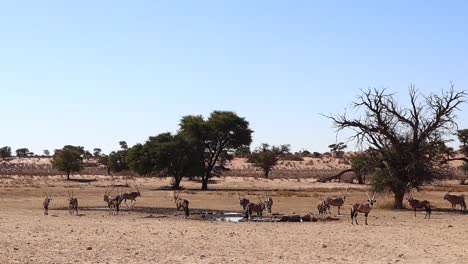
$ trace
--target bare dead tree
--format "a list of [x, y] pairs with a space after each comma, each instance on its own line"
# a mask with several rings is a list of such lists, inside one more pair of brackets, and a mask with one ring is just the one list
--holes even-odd
[[399, 105], [394, 94], [388, 92], [384, 89], [370, 89], [363, 91], [361, 96], [353, 104], [353, 108], [357, 111], [361, 111], [361, 116], [349, 117], [346, 113], [339, 115], [332, 115], [326, 116], [332, 120], [337, 131], [351, 129], [354, 133], [350, 140], [356, 140], [364, 149], [370, 148], [376, 153], [374, 156], [376, 167], [373, 171], [372, 185], [376, 191], [390, 191], [394, 193], [394, 208], [403, 208], [403, 198], [409, 188], [417, 188], [423, 184], [430, 182], [446, 175], [432, 160], [436, 142], [440, 142], [447, 133], [452, 133], [457, 129], [456, 118], [456, 113], [459, 109], [460, 105], [466, 102], [466, 91], [456, 91], [452, 83], [451, 88], [438, 94], [421, 95], [415, 87], [411, 86], [409, 90], [410, 105], [406, 108]]

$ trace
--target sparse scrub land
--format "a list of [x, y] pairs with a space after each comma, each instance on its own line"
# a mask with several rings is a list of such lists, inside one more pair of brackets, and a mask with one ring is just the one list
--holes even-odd
[[[451, 256], [459, 251], [445, 244], [464, 242], [466, 205], [464, 193], [468, 192], [466, 183], [468, 167], [468, 130], [458, 130], [459, 152], [447, 147], [444, 136], [456, 129], [455, 114], [459, 105], [465, 101], [465, 92], [450, 91], [436, 95], [421, 96], [414, 87], [409, 91], [410, 107], [405, 107], [398, 104], [393, 94], [377, 89], [364, 91], [354, 106], [363, 110], [363, 116], [333, 115], [329, 117], [339, 130], [351, 128], [364, 151], [352, 153], [343, 151], [348, 147], [342, 142], [331, 144], [329, 153], [302, 151], [292, 154], [289, 145], [271, 146], [265, 143], [251, 152], [252, 132], [248, 120], [232, 112], [216, 111], [206, 118], [199, 116], [184, 116], [176, 133], [164, 133], [149, 137], [146, 142], [130, 146], [124, 141], [120, 141], [120, 149], [105, 155], [99, 147], [90, 152], [79, 146], [66, 146], [51, 153], [43, 150], [44, 157], [36, 157], [26, 148], [18, 149], [14, 158], [10, 147], [0, 148], [0, 204], [2, 211], [0, 230], [1, 254], [8, 257], [6, 263], [28, 260], [39, 263], [48, 261], [47, 256], [53, 255], [54, 262], [67, 262], [70, 257], [98, 262], [131, 262], [138, 257], [150, 262], [165, 261], [222, 263], [229, 260], [221, 256], [227, 248], [237, 253], [234, 261], [246, 262], [252, 259], [243, 259], [246, 247], [258, 249], [260, 257], [254, 260], [273, 262], [294, 262], [294, 256], [301, 255], [308, 261], [324, 262], [322, 258], [316, 258], [317, 252], [334, 257], [337, 249], [328, 245], [340, 241], [340, 250], [367, 256], [358, 260], [350, 254], [344, 254], [338, 263], [358, 263], [378, 259], [385, 263], [390, 262], [389, 252], [398, 252], [392, 258], [413, 260], [420, 263], [447, 259], [436, 252], [442, 249]], [[423, 246], [416, 248], [401, 248], [394, 245], [407, 244], [409, 236]], [[275, 244], [261, 243], [266, 238], [280, 244], [279, 252], [287, 245], [289, 251], [276, 254]], [[44, 239], [59, 247], [62, 254], [57, 255], [54, 247], [44, 247]], [[154, 246], [155, 240], [165, 256], [146, 249]], [[354, 246], [368, 243], [369, 238], [376, 242], [375, 248]], [[460, 262], [467, 257], [460, 253], [450, 260]], [[118, 238], [119, 243], [109, 246], [109, 237]], [[349, 220], [353, 223], [366, 223], [368, 227], [352, 226]], [[248, 224], [234, 224], [229, 222], [253, 221]], [[416, 211], [425, 210], [427, 220], [422, 221], [424, 215]], [[356, 232], [366, 232], [366, 236], [356, 236]], [[439, 243], [442, 236], [450, 243]], [[201, 249], [208, 254], [199, 255]]]

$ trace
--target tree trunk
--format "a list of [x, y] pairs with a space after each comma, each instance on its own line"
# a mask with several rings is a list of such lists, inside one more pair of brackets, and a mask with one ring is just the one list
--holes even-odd
[[405, 194], [405, 190], [401, 190], [397, 192], [395, 192], [394, 197], [394, 209], [402, 209], [404, 208], [403, 203], [404, 196]]
[[208, 179], [209, 179], [206, 175], [202, 177], [202, 189], [200, 189], [204, 191], [208, 190]]
[[359, 183], [360, 185], [364, 184], [364, 180], [362, 174], [356, 174], [356, 177], [358, 181], [358, 185]]
[[265, 178], [268, 178], [269, 176], [270, 170], [268, 169], [264, 169], [264, 174]]
[[70, 180], [70, 171], [67, 171], [67, 180]]
[[211, 173], [212, 169], [208, 168], [207, 167], [206, 171], [202, 177], [202, 186], [201, 190], [206, 191], [204, 190], [208, 190], [208, 181], [211, 175]]
[[174, 179], [173, 186], [172, 186], [174, 190], [176, 190], [180, 189], [180, 183], [182, 179], [182, 177], [174, 177]]

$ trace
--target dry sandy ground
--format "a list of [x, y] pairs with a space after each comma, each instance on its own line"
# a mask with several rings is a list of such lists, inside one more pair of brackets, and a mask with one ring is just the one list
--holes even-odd
[[[468, 231], [467, 216], [456, 213], [434, 212], [432, 220], [425, 220], [422, 211], [416, 219], [411, 211], [392, 211], [382, 208], [388, 206], [390, 198], [382, 195], [377, 198], [379, 206], [371, 213], [368, 225], [352, 226], [348, 216], [350, 203], [365, 200], [365, 191], [354, 186], [346, 203], [345, 216], [340, 216], [341, 221], [312, 223], [230, 223], [185, 219], [174, 216], [172, 192], [157, 189], [168, 182], [155, 179], [135, 179], [141, 187], [143, 196], [139, 201], [136, 209], [113, 216], [104, 211], [81, 210], [79, 216], [69, 216], [68, 211], [60, 210], [66, 206], [66, 192], [73, 189], [83, 208], [103, 207], [102, 196], [109, 184], [124, 183], [124, 179], [111, 181], [102, 177], [92, 183], [70, 183], [55, 177], [38, 178], [22, 187], [19, 183], [29, 181], [20, 177], [0, 180], [0, 263], [468, 263], [466, 236]], [[275, 201], [274, 211], [285, 214], [313, 212], [319, 197], [329, 190], [331, 194], [347, 186], [340, 184], [322, 184], [282, 180], [274, 181], [226, 178], [211, 186], [214, 190], [209, 192], [187, 191], [181, 195], [190, 201], [192, 208], [231, 211], [240, 211], [236, 190], [249, 190], [249, 197], [256, 200], [254, 189], [277, 190], [271, 192]], [[423, 197], [432, 201], [439, 209], [448, 205], [442, 199], [444, 193], [432, 191], [414, 194], [416, 198]], [[54, 195], [49, 217], [44, 215], [41, 207], [44, 190]], [[187, 188], [199, 187], [193, 183], [183, 183]], [[158, 208], [153, 211], [139, 210], [144, 207]], [[360, 214], [359, 219], [363, 225], [363, 218]], [[161, 218], [163, 212], [168, 212]]]

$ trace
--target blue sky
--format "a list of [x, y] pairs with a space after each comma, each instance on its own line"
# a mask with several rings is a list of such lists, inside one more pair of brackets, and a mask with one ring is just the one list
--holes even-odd
[[[449, 87], [452, 80], [458, 89], [468, 89], [468, 3], [464, 1], [342, 1], [271, 1], [155, 1], [0, 1], [0, 110], [1, 114], [0, 145], [9, 145], [14, 148], [27, 147], [38, 154], [44, 149], [52, 150], [67, 144], [82, 145], [89, 149], [100, 147], [106, 151], [117, 149], [119, 140], [125, 140], [131, 145], [161, 132], [176, 130], [181, 116], [189, 114], [208, 114], [214, 110], [232, 110], [247, 118], [255, 131], [253, 148], [263, 142], [274, 144], [291, 144], [296, 151], [305, 148], [315, 151], [325, 151], [337, 138], [329, 120], [322, 117], [319, 113], [341, 113], [358, 94], [360, 89], [371, 87], [385, 87], [403, 97], [412, 82], [425, 94]], [[459, 114], [459, 127], [468, 127], [467, 108], [465, 104]], [[338, 140], [347, 140], [345, 133], [338, 135]]]

